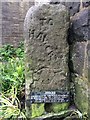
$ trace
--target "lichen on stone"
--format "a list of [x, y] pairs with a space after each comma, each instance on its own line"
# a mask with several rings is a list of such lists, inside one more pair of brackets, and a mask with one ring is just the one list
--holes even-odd
[[[51, 104], [47, 103], [47, 108], [46, 108], [45, 107], [45, 103], [41, 103], [39, 104], [32, 104], [31, 106], [32, 116], [31, 114], [32, 118], [34, 118], [39, 117], [43, 115], [45, 115], [45, 113], [49, 114], [50, 113], [59, 113], [68, 109], [69, 105], [69, 103], [49, 103]], [[46, 110], [47, 109], [48, 109], [48, 111]]]
[[32, 116], [31, 114], [32, 118], [38, 117], [44, 114], [45, 113], [44, 104], [45, 103], [40, 103], [42, 104], [32, 104], [31, 106]]
[[69, 106], [69, 103], [53, 103], [51, 107], [53, 112], [56, 113], [58, 113], [64, 110], [67, 110]]
[[87, 113], [88, 113], [88, 101], [89, 103], [88, 98], [88, 86], [89, 84], [87, 78], [80, 76], [79, 76], [75, 78], [75, 96], [74, 100], [77, 107], [82, 113], [82, 114]]

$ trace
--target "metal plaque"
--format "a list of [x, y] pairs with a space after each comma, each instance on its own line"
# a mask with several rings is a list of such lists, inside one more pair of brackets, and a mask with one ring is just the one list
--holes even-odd
[[36, 103], [60, 103], [69, 102], [70, 98], [69, 100], [69, 92], [55, 91], [46, 91], [44, 92], [33, 92], [32, 91], [30, 100], [31, 104]]

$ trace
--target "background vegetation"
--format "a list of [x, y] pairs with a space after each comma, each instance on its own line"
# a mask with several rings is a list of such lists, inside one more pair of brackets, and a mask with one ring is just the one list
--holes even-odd
[[25, 118], [24, 110], [25, 96], [25, 84], [24, 67], [24, 47], [23, 43], [20, 43], [18, 47], [16, 48], [15, 48], [11, 45], [5, 45], [1, 48], [0, 49], [0, 119], [3, 120], [5, 118], [13, 119], [14, 118]]

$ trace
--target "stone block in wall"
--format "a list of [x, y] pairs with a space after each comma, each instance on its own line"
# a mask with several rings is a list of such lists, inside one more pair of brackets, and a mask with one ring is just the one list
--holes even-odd
[[76, 2], [77, 1], [73, 2], [75, 1], [63, 0], [50, 0], [51, 4], [55, 3], [56, 4], [60, 2], [61, 4], [65, 5], [68, 10], [69, 10], [70, 14], [70, 16], [72, 16], [76, 14], [78, 11], [79, 13], [80, 5], [80, 0], [79, 0]]
[[[68, 62], [69, 48], [67, 40], [67, 33], [69, 26], [69, 16], [68, 9], [67, 11], [64, 5], [59, 4], [54, 5], [56, 4], [51, 5], [49, 4], [45, 5], [37, 5], [30, 8], [26, 16], [24, 25], [25, 37], [25, 44], [26, 64], [26, 103], [27, 115], [29, 118], [31, 114], [34, 114], [34, 117], [39, 116], [46, 113], [53, 112], [59, 112], [68, 108], [69, 102], [65, 103], [56, 103], [46, 104], [46, 102], [43, 106], [43, 103], [39, 104], [39, 108], [38, 105], [38, 104], [33, 105], [35, 104], [30, 105], [30, 96], [31, 92], [35, 92], [54, 91], [69, 91], [69, 75]], [[40, 108], [42, 108], [42, 112], [40, 112]], [[37, 115], [36, 116], [35, 111], [37, 111]]]
[[73, 68], [73, 72], [77, 74], [77, 75], [84, 76], [87, 78], [88, 74], [88, 60], [87, 56], [88, 58], [87, 53], [87, 44], [89, 43], [85, 42], [75, 42], [73, 45], [72, 54]]
[[72, 18], [72, 23], [73, 37], [73, 41], [71, 42], [72, 44], [71, 54], [72, 58], [71, 56], [72, 64], [73, 65], [72, 68], [73, 80], [75, 87], [75, 96], [74, 101], [77, 107], [83, 114], [85, 113], [89, 114], [88, 115], [90, 119], [90, 108], [89, 110], [90, 96], [89, 92], [90, 90], [90, 74], [89, 76], [90, 68], [90, 61], [89, 56], [90, 58], [89, 54], [90, 48], [90, 34], [89, 36], [90, 30], [90, 14], [89, 16], [90, 11], [90, 7], [83, 9]]
[[73, 81], [75, 86], [75, 93], [74, 100], [75, 104], [79, 110], [83, 113], [88, 113], [88, 101], [89, 103], [88, 98], [88, 86], [89, 88], [88, 84], [89, 86], [88, 75], [88, 63], [87, 48], [87, 42], [77, 42], [75, 43], [74, 43], [72, 51], [72, 55], [73, 69], [73, 75], [74, 73], [73, 77]]
[[86, 8], [83, 8], [79, 13], [75, 14], [75, 15], [72, 19], [72, 25], [74, 37], [74, 42], [76, 39], [76, 42], [79, 41], [83, 42], [82, 41], [90, 40], [90, 33], [89, 35], [90, 31], [90, 6]]

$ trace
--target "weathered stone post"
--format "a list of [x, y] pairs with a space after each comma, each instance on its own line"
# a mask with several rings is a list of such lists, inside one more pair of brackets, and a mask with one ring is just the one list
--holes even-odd
[[41, 5], [37, 5], [30, 8], [26, 16], [24, 25], [25, 37], [25, 47], [26, 61], [25, 59], [26, 68], [25, 66], [26, 72], [26, 106], [27, 116], [28, 118], [32, 118], [43, 115], [44, 114], [52, 112], [57, 112], [57, 113], [68, 108], [69, 102], [69, 77], [68, 60], [69, 48], [67, 40], [67, 33], [69, 26], [69, 14], [65, 7], [66, 6], [64, 6], [60, 4], [43, 4]]
[[78, 109], [84, 114], [88, 114], [90, 120], [90, 111], [89, 107], [90, 101], [90, 92], [89, 94], [90, 88], [90, 15], [89, 17], [90, 13], [90, 7], [83, 9], [73, 17], [72, 22], [73, 31], [73, 35], [74, 37], [71, 51], [72, 55], [71, 54], [72, 58], [73, 68], [72, 72], [73, 70], [73, 80], [75, 87], [75, 96], [74, 101]]

